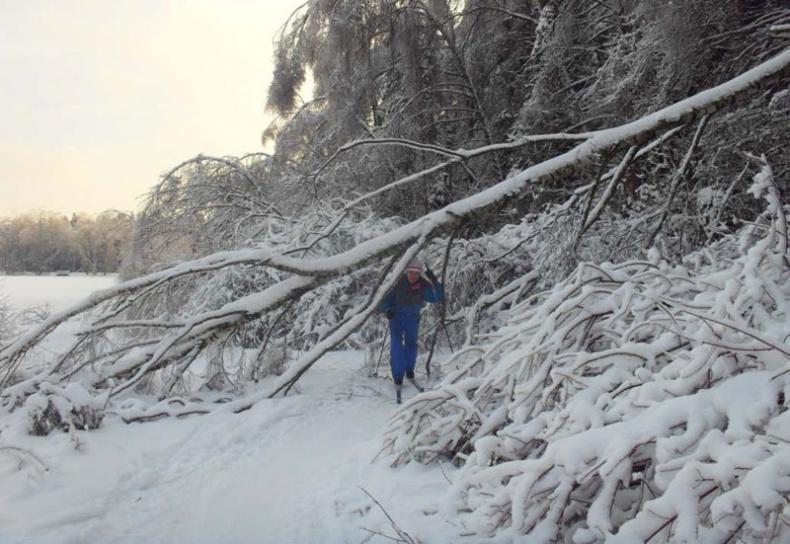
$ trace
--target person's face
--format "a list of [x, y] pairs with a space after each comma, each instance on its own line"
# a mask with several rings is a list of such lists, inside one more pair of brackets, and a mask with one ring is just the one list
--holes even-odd
[[410, 284], [411, 283], [415, 283], [419, 280], [419, 276], [420, 276], [419, 272], [411, 270], [407, 270], [406, 273], [407, 278]]

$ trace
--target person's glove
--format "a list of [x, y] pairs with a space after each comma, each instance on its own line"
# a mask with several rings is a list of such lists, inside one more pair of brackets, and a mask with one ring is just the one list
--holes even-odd
[[387, 311], [386, 309], [385, 315], [388, 320], [392, 320], [395, 316], [395, 313], [393, 309], [388, 309]]
[[438, 280], [436, 276], [431, 269], [426, 267], [425, 276], [434, 284], [436, 284]]

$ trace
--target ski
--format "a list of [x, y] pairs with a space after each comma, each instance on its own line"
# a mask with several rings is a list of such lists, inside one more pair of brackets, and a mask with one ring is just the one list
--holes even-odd
[[[402, 384], [395, 384], [396, 400], [396, 404], [402, 404]], [[408, 382], [420, 393], [424, 392], [425, 388], [417, 382], [415, 378], [407, 378]]]
[[425, 391], [424, 387], [422, 386], [417, 382], [415, 378], [408, 378], [408, 381], [421, 393]]

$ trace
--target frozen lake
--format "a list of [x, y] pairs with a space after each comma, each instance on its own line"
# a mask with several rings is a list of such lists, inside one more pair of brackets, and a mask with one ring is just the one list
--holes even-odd
[[117, 275], [113, 274], [92, 276], [82, 275], [60, 276], [0, 276], [0, 296], [4, 296], [8, 303], [18, 310], [48, 303], [51, 311], [59, 311], [84, 298], [94, 291], [108, 287], [117, 282]]

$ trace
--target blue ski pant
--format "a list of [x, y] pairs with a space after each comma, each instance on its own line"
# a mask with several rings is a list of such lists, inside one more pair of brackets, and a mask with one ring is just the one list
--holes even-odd
[[390, 339], [390, 349], [391, 367], [393, 379], [396, 384], [402, 383], [403, 376], [414, 371], [417, 355], [417, 341], [420, 317], [418, 313], [414, 315], [409, 314], [398, 313], [389, 321]]

